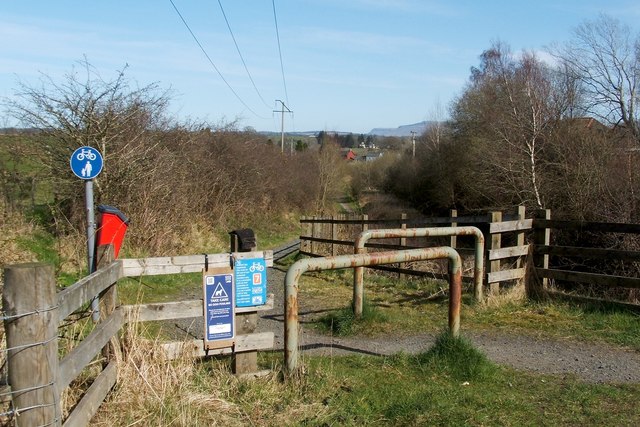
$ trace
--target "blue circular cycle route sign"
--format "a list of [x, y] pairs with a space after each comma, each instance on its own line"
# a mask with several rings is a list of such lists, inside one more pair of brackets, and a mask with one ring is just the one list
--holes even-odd
[[103, 168], [103, 158], [100, 152], [92, 147], [84, 146], [75, 150], [71, 156], [70, 161], [71, 171], [79, 178], [86, 180], [90, 180], [98, 176], [101, 172]]

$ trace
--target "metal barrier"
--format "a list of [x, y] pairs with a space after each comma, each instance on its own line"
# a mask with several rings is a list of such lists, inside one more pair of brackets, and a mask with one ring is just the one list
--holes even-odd
[[[368, 240], [372, 239], [391, 238], [414, 237], [429, 237], [474, 235], [475, 239], [474, 282], [474, 296], [477, 301], [482, 300], [483, 273], [484, 265], [484, 237], [481, 231], [477, 227], [469, 226], [462, 227], [443, 227], [400, 229], [379, 229], [363, 231], [356, 239], [354, 243], [354, 253], [359, 254], [366, 253], [365, 246]], [[362, 314], [363, 300], [363, 295], [364, 267], [356, 267], [354, 271], [353, 306], [355, 316], [359, 318]]]
[[298, 336], [299, 332], [298, 307], [298, 281], [303, 274], [308, 271], [317, 271], [347, 268], [353, 268], [365, 266], [448, 258], [449, 262], [449, 275], [450, 293], [448, 320], [450, 332], [454, 336], [459, 336], [462, 274], [461, 259], [458, 253], [452, 247], [436, 247], [406, 250], [379, 252], [368, 254], [359, 254], [299, 260], [290, 267], [285, 276], [285, 370], [290, 373], [296, 370], [298, 366]]

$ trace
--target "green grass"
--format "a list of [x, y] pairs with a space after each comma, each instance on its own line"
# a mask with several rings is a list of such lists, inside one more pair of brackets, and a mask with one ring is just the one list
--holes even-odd
[[[349, 356], [337, 357], [305, 357], [306, 374], [282, 382], [277, 374], [283, 353], [260, 353], [259, 360], [261, 367], [274, 369], [272, 375], [248, 381], [230, 376], [228, 361], [217, 359], [194, 362], [186, 360], [155, 367], [142, 361], [129, 379], [133, 384], [119, 386], [111, 399], [102, 407], [94, 422], [98, 425], [127, 425], [142, 422], [146, 425], [184, 425], [327, 426], [332, 425], [359, 426], [364, 425], [405, 426], [438, 425], [448, 426], [471, 425], [535, 426], [540, 425], [638, 425], [640, 421], [640, 407], [637, 402], [640, 385], [617, 385], [587, 384], [570, 377], [533, 375], [497, 366], [462, 339], [455, 339], [443, 332], [432, 349], [418, 355], [398, 354], [386, 357]], [[144, 380], [136, 373], [144, 369]], [[128, 379], [125, 369], [121, 375]]]
[[53, 265], [54, 267], [57, 282], [60, 287], [65, 287], [77, 281], [86, 271], [73, 273], [62, 271], [61, 268], [62, 260], [59, 255], [55, 238], [50, 234], [41, 230], [37, 230], [32, 234], [18, 237], [16, 241], [20, 247], [27, 250], [35, 255], [36, 259], [40, 262]]
[[448, 332], [444, 332], [437, 337], [434, 346], [430, 349], [417, 357], [420, 366], [459, 381], [474, 381], [490, 379], [498, 372], [497, 366], [490, 362], [485, 355], [473, 347], [469, 341], [461, 337], [454, 337]]
[[419, 356], [398, 355], [386, 358], [349, 357], [332, 359], [330, 364], [326, 359], [314, 359], [310, 374], [329, 384], [342, 384], [337, 387], [328, 387], [322, 400], [329, 403], [330, 409], [324, 418], [310, 423], [312, 425], [561, 425], [634, 425], [640, 421], [640, 410], [634, 402], [640, 387], [584, 384], [569, 378], [548, 377], [525, 374], [494, 366], [478, 355], [471, 356], [474, 366], [470, 373], [466, 365], [470, 362], [468, 357], [458, 358], [457, 353], [447, 353], [442, 355], [438, 349]]
[[352, 335], [369, 331], [378, 324], [387, 322], [387, 317], [382, 310], [370, 304], [364, 299], [362, 316], [356, 319], [352, 306], [345, 307], [331, 312], [318, 320], [320, 329], [333, 335], [342, 336]]
[[576, 339], [585, 341], [604, 342], [640, 350], [640, 315], [620, 307], [613, 306], [563, 302], [559, 301], [551, 302], [534, 302], [522, 301], [506, 304], [498, 307], [480, 308], [473, 308], [465, 319], [471, 328], [517, 333], [525, 333], [551, 337]]
[[[559, 301], [537, 302], [522, 300], [509, 301], [498, 304], [475, 304], [469, 289], [463, 295], [461, 311], [461, 330], [478, 330], [608, 343], [640, 350], [640, 317], [637, 313], [612, 305], [579, 304]], [[360, 328], [357, 332], [367, 335], [385, 334], [394, 331], [398, 334], [408, 335], [427, 332], [433, 333], [446, 327], [448, 316], [448, 286], [446, 282], [433, 280], [400, 280], [394, 277], [378, 275], [367, 275], [365, 279], [364, 295], [368, 305], [379, 313], [379, 318]], [[300, 301], [308, 301], [311, 306], [334, 310], [324, 321], [325, 326], [333, 321], [334, 329], [325, 329], [328, 333], [341, 334], [336, 328], [348, 330], [350, 322], [349, 315], [352, 293], [352, 275], [348, 269], [305, 276], [300, 281]]]
[[202, 298], [202, 273], [189, 273], [187, 274], [182, 274], [155, 276], [145, 276], [137, 278], [129, 278], [121, 279], [118, 283], [118, 293], [121, 304], [153, 303], [175, 301], [179, 299], [188, 299], [188, 295], [197, 298]]

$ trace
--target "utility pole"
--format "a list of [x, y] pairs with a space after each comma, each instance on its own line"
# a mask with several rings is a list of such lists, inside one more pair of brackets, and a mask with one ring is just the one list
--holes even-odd
[[416, 133], [415, 131], [411, 131], [412, 139], [412, 157], [415, 158], [415, 137]]
[[[280, 100], [276, 100], [276, 102], [280, 102], [281, 104], [281, 109], [279, 110], [273, 110], [273, 112], [277, 112], [281, 113], [281, 151], [283, 154], [284, 150], [284, 116], [285, 110], [290, 113], [293, 113], [285, 104], [284, 102]], [[291, 153], [293, 150], [293, 146], [291, 146]]]

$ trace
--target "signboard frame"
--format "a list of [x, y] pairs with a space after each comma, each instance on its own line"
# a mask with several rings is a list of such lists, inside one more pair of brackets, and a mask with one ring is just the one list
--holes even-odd
[[245, 308], [248, 307], [259, 307], [267, 304], [267, 264], [264, 257], [242, 258], [239, 257], [234, 259], [234, 275], [236, 295], [236, 306]]
[[235, 308], [235, 283], [233, 269], [229, 267], [222, 267], [220, 268], [211, 268], [207, 270], [203, 270], [203, 280], [204, 338], [204, 346], [205, 350], [233, 347], [235, 343], [236, 333]]

